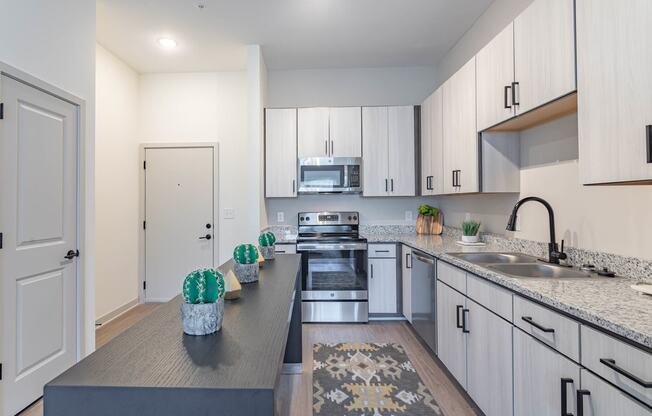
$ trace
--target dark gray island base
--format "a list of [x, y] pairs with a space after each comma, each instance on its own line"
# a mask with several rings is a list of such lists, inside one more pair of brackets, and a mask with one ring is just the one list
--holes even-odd
[[[226, 302], [224, 321], [221, 331], [209, 336], [190, 336], [183, 334], [180, 318], [180, 296], [161, 306], [149, 316], [77, 364], [44, 387], [44, 416], [65, 416], [88, 415], [98, 416], [231, 415], [273, 415], [275, 411], [275, 392], [283, 363], [301, 364], [300, 255], [280, 255], [274, 260], [266, 262], [260, 272], [260, 282], [242, 285], [241, 299]], [[232, 263], [228, 262], [219, 268], [225, 273], [231, 269]]]

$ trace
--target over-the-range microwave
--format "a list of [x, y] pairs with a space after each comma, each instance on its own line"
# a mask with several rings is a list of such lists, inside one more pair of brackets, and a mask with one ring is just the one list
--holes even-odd
[[298, 194], [349, 193], [362, 193], [362, 158], [322, 157], [308, 157], [298, 159], [298, 173], [299, 181]]

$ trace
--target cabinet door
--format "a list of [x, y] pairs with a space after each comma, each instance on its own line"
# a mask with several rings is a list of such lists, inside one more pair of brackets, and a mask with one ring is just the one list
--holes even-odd
[[512, 370], [512, 325], [508, 322], [471, 300], [467, 299], [468, 318], [467, 325], [469, 332], [467, 336], [467, 391], [471, 397], [482, 410], [486, 416], [512, 416], [513, 397], [512, 392], [513, 381]]
[[297, 161], [297, 109], [266, 109], [265, 114], [265, 197], [296, 197]]
[[432, 177], [430, 185], [432, 194], [437, 195], [444, 193], [444, 182], [446, 178], [443, 174], [444, 170], [443, 163], [443, 88], [439, 87], [434, 93], [432, 97], [430, 117], [431, 150], [431, 173]]
[[361, 113], [361, 107], [340, 107], [336, 108], [330, 108], [330, 157], [362, 157], [362, 143], [361, 132], [362, 128]]
[[437, 280], [437, 352], [439, 358], [450, 372], [465, 389], [467, 385], [466, 372], [466, 337], [461, 327], [463, 310], [466, 306], [466, 299], [463, 295]]
[[479, 192], [478, 140], [476, 124], [475, 58], [472, 58], [443, 85], [443, 136], [444, 150], [443, 155], [444, 175], [444, 193], [450, 193]]
[[330, 148], [329, 139], [329, 108], [300, 108], [298, 111], [298, 158], [309, 157], [328, 157]]
[[[575, 45], [574, 0], [536, 0], [514, 20], [515, 79], [518, 84], [516, 112], [521, 114], [571, 92], [575, 90]], [[611, 53], [605, 63], [618, 59]]]
[[581, 382], [582, 390], [590, 394], [583, 394], [581, 400], [582, 413], [578, 410], [577, 416], [648, 416], [652, 414], [652, 410], [627, 396], [619, 390], [598, 378], [586, 370], [581, 369]]
[[652, 87], [652, 2], [648, 0], [615, 1], [611, 0], [577, 0], [578, 90], [579, 159], [582, 183], [591, 184], [645, 180], [652, 180], [652, 137], [647, 136], [646, 126], [652, 125], [652, 101], [650, 94]]
[[402, 245], [402, 295], [402, 310], [403, 314], [408, 321], [408, 322], [412, 323], [412, 312], [411, 307], [412, 303], [411, 294], [412, 289], [411, 282], [412, 254], [412, 249], [406, 245]]
[[413, 106], [396, 106], [394, 107], [388, 107], [388, 125], [389, 147], [388, 159], [390, 186], [390, 195], [395, 196], [416, 196], [415, 167], [416, 163], [415, 154], [415, 111]]
[[383, 258], [385, 259], [369, 259], [369, 291], [368, 295], [369, 299], [369, 313], [397, 313], [397, 290], [396, 259]]
[[389, 188], [388, 157], [388, 111], [387, 107], [363, 107], [362, 111], [363, 151], [364, 156], [363, 165], [363, 196], [387, 196]]
[[421, 115], [420, 119], [421, 123], [420, 132], [420, 147], [421, 179], [420, 189], [421, 195], [432, 195], [433, 191], [430, 186], [432, 173], [432, 148], [431, 123], [432, 102], [434, 98], [435, 92], [425, 99], [421, 106]]
[[476, 55], [477, 85], [477, 130], [481, 131], [500, 123], [512, 117], [514, 113], [512, 102], [511, 90], [514, 79], [514, 40], [513, 23], [511, 23]]
[[572, 414], [576, 401], [576, 391], [579, 387], [580, 379], [580, 371], [579, 366], [515, 327], [514, 331], [514, 416], [529, 416], [535, 414], [539, 416], [559, 416], [562, 403], [562, 386], [564, 379], [573, 380], [565, 385], [567, 412]]

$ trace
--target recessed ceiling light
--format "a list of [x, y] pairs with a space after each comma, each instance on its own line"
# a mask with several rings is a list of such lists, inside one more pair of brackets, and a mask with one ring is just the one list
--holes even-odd
[[174, 40], [170, 38], [164, 38], [166, 37], [158, 39], [158, 43], [161, 48], [166, 49], [172, 49], [176, 47], [178, 43]]

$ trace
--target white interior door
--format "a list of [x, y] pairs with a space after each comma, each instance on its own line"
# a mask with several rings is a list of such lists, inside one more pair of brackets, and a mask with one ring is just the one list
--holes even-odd
[[214, 245], [216, 239], [214, 217], [214, 149], [210, 147], [181, 147], [177, 148], [146, 148], [145, 153], [146, 168], [145, 173], [145, 298], [147, 302], [164, 302], [180, 294], [185, 276], [194, 269], [204, 267], [214, 267]]
[[75, 257], [64, 258], [69, 250], [77, 251], [78, 245], [78, 160], [79, 110], [77, 106], [7, 77], [1, 77], [5, 119], [0, 120], [0, 230], [3, 234], [0, 256], [0, 274], [2, 289], [1, 333], [3, 374], [1, 415], [14, 415], [42, 395], [44, 385], [76, 362], [78, 347], [77, 262]]

